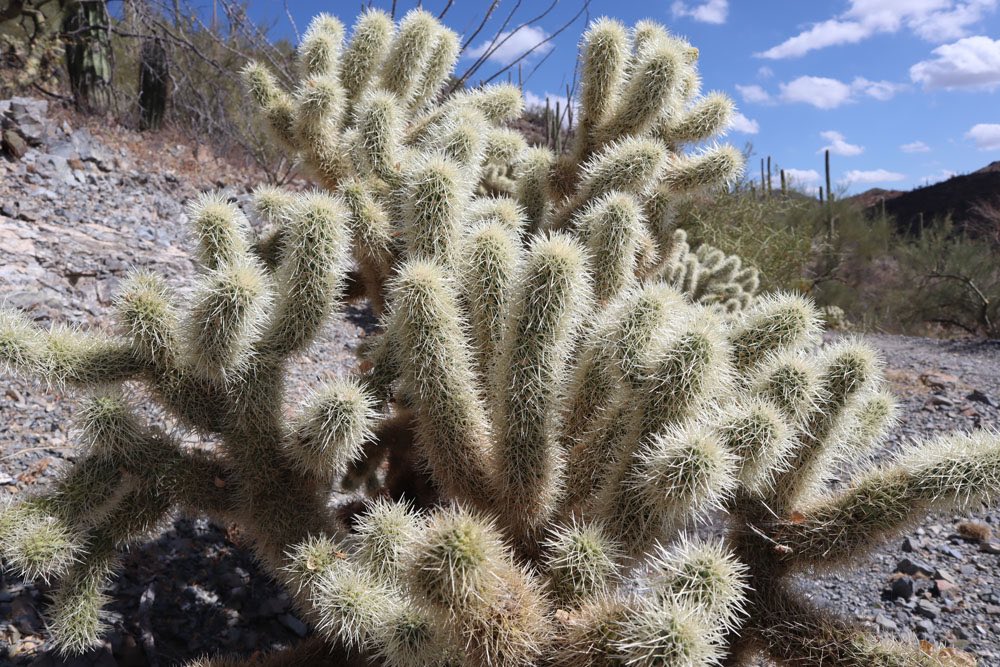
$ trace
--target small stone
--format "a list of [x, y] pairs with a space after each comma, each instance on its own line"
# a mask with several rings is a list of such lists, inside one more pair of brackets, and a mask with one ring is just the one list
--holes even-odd
[[300, 637], [305, 637], [308, 632], [308, 628], [301, 620], [290, 614], [283, 614], [278, 617], [278, 621], [287, 628]]
[[957, 580], [954, 574], [948, 570], [944, 568], [936, 568], [932, 577], [936, 580], [942, 580], [947, 581], [954, 584]]
[[934, 395], [930, 397], [929, 402], [932, 405], [940, 406], [945, 407], [950, 407], [955, 405], [954, 401], [943, 396], [939, 395]]
[[934, 624], [931, 620], [927, 619], [921, 619], [914, 624], [914, 628], [917, 632], [925, 635], [929, 635], [933, 633], [935, 628]]
[[980, 544], [980, 552], [995, 555], [1000, 555], [1000, 543], [992, 542], [984, 542]]
[[914, 583], [911, 577], [907, 576], [901, 576], [892, 581], [890, 588], [890, 599], [908, 599], [912, 597], [914, 593]]
[[3, 131], [0, 137], [0, 144], [5, 152], [14, 159], [20, 159], [24, 155], [28, 148], [27, 142], [17, 132], [8, 129]]
[[940, 615], [940, 608], [933, 603], [927, 600], [921, 599], [916, 604], [915, 612], [919, 615], [932, 620], [936, 618]]
[[900, 548], [903, 552], [910, 553], [916, 551], [916, 550], [924, 547], [923, 541], [919, 538], [915, 537], [905, 537]]
[[977, 389], [966, 395], [966, 399], [972, 401], [982, 403], [991, 407], [997, 407], [997, 403], [988, 395]]
[[894, 631], [898, 629], [898, 625], [890, 618], [884, 614], [880, 613], [876, 615], [875, 620], [876, 625], [885, 630]]
[[934, 568], [922, 561], [916, 561], [908, 558], [904, 558], [899, 561], [896, 566], [896, 571], [904, 574], [913, 575], [920, 575], [926, 577], [931, 577], [934, 573]]
[[958, 591], [958, 586], [953, 582], [943, 579], [936, 579], [935, 582], [934, 593], [939, 596]]
[[942, 544], [937, 547], [938, 551], [953, 558], [958, 559], [962, 559], [963, 557], [962, 553], [950, 545]]
[[924, 373], [920, 376], [920, 380], [924, 385], [933, 389], [942, 390], [954, 387], [958, 384], [960, 380], [957, 376], [939, 371], [929, 371]]

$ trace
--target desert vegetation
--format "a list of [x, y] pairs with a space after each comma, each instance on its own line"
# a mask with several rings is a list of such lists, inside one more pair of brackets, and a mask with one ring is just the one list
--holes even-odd
[[[332, 15], [317, 16], [303, 36], [287, 80], [265, 60], [241, 65], [242, 81], [272, 139], [314, 181], [315, 189], [257, 188], [248, 212], [219, 195], [205, 194], [189, 211], [199, 273], [187, 292], [144, 270], [125, 279], [113, 303], [114, 333], [58, 326], [42, 330], [15, 309], [0, 310], [0, 363], [5, 374], [31, 378], [79, 398], [79, 456], [50, 489], [0, 506], [0, 559], [17, 574], [54, 581], [48, 624], [61, 653], [77, 655], [100, 640], [106, 589], [124, 548], [150, 538], [177, 511], [238, 525], [261, 562], [287, 589], [316, 633], [268, 664], [498, 665], [748, 665], [763, 657], [791, 665], [941, 665], [953, 652], [879, 639], [800, 595], [797, 582], [803, 573], [847, 566], [936, 507], [967, 507], [1000, 495], [1000, 439], [990, 430], [929, 438], [876, 465], [868, 456], [896, 421], [877, 356], [858, 339], [820, 347], [821, 317], [813, 300], [780, 288], [815, 271], [813, 293], [843, 274], [861, 244], [846, 216], [825, 207], [826, 245], [792, 198], [762, 202], [732, 189], [745, 169], [740, 150], [710, 141], [727, 127], [734, 107], [725, 95], [700, 92], [697, 48], [652, 22], [594, 21], [581, 39], [580, 109], [572, 137], [559, 150], [531, 145], [508, 124], [523, 114], [522, 92], [510, 83], [447, 90], [461, 46], [458, 36], [423, 9], [395, 20], [381, 11], [365, 10], [350, 29]], [[285, 401], [287, 371], [345, 301], [364, 301], [381, 319], [354, 373], [319, 387], [299, 406]], [[945, 262], [938, 274], [972, 266], [967, 256], [920, 249], [911, 266], [933, 251]], [[775, 237], [809, 250], [803, 255], [769, 255]], [[944, 235], [919, 241], [959, 248], [963, 239]], [[748, 225], [716, 225], [735, 211]], [[345, 493], [358, 488], [370, 497], [344, 503]], [[834, 473], [848, 479], [834, 492], [826, 483]], [[213, 656], [201, 665], [233, 663]]]

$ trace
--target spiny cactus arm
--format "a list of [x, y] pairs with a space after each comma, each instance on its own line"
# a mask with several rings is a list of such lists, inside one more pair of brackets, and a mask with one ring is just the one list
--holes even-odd
[[788, 461], [788, 467], [777, 476], [771, 505], [780, 513], [787, 512], [815, 488], [841, 453], [848, 440], [845, 436], [851, 423], [851, 407], [859, 396], [863, 397], [876, 384], [880, 373], [879, 362], [874, 352], [860, 343], [845, 341], [827, 351], [824, 369], [819, 373], [817, 407], [807, 415]]
[[482, 115], [474, 109], [463, 107], [448, 116], [429, 134], [426, 145], [427, 149], [436, 150], [463, 169], [475, 172], [481, 167], [485, 145], [486, 122]]
[[878, 639], [817, 609], [802, 599], [802, 593], [778, 587], [755, 593], [755, 597], [766, 599], [766, 606], [755, 607], [752, 622], [746, 632], [763, 646], [770, 655], [777, 659], [805, 665], [836, 665], [846, 667], [870, 667], [874, 665], [890, 667], [943, 667], [944, 663], [935, 656], [924, 652], [921, 648]]
[[662, 599], [678, 599], [688, 603], [704, 612], [713, 626], [722, 628], [727, 632], [737, 628], [746, 616], [747, 568], [722, 542], [693, 540], [683, 536], [679, 541], [668, 547], [657, 546], [648, 563], [650, 585], [656, 595]]
[[729, 128], [735, 109], [732, 100], [723, 93], [713, 92], [700, 99], [689, 109], [675, 117], [662, 117], [653, 131], [654, 135], [668, 145], [700, 142], [722, 134]]
[[636, 282], [637, 258], [644, 222], [639, 204], [633, 196], [612, 192], [591, 203], [579, 216], [574, 226], [585, 240], [593, 266], [594, 283], [594, 295], [599, 306], [606, 305], [610, 299], [628, 289]]
[[368, 93], [358, 101], [355, 111], [357, 132], [354, 154], [360, 174], [371, 174], [390, 184], [398, 183], [402, 149], [401, 144], [403, 121], [401, 105], [395, 95], [376, 89]]
[[569, 523], [557, 526], [542, 544], [545, 571], [552, 591], [559, 603], [569, 608], [612, 591], [617, 581], [619, 573], [617, 564], [621, 558], [620, 550], [599, 522], [580, 523], [574, 519]]
[[440, 509], [431, 515], [428, 525], [418, 538], [407, 561], [405, 576], [406, 588], [419, 608], [425, 610], [440, 626], [451, 627], [465, 645], [471, 664], [506, 666], [534, 664], [549, 638], [549, 624], [545, 617], [545, 602], [539, 593], [540, 585], [532, 575], [516, 566], [494, 526], [487, 521], [459, 507]]
[[853, 558], [905, 529], [932, 508], [968, 507], [1000, 495], [1000, 445], [995, 432], [977, 432], [970, 435], [948, 436], [902, 451], [892, 463], [863, 476], [846, 491], [831, 498], [808, 504], [797, 511], [779, 527], [777, 534], [782, 543], [791, 547], [790, 558], [796, 563], [841, 562]]
[[173, 364], [181, 350], [178, 324], [180, 319], [175, 307], [176, 297], [169, 289], [161, 277], [147, 271], [136, 271], [124, 280], [113, 302], [118, 322], [123, 334], [133, 341], [133, 346], [144, 360], [154, 369], [160, 371]]
[[292, 463], [305, 473], [323, 479], [331, 479], [345, 472], [349, 463], [359, 456], [363, 443], [373, 436], [372, 426], [375, 418], [374, 401], [357, 381], [342, 379], [330, 383], [316, 391], [298, 416], [294, 418], [292, 426], [283, 446]]
[[883, 387], [871, 392], [869, 396], [859, 405], [855, 409], [853, 417], [854, 423], [844, 448], [849, 455], [856, 458], [866, 456], [882, 441], [885, 436], [898, 422], [898, 405], [893, 395]]
[[391, 290], [393, 309], [391, 326], [400, 346], [399, 362], [404, 383], [416, 409], [418, 446], [429, 463], [435, 479], [449, 496], [475, 504], [489, 505], [489, 493], [483, 491], [492, 487], [489, 471], [489, 421], [475, 381], [472, 355], [464, 336], [464, 326], [460, 316], [455, 290], [442, 267], [432, 262], [410, 262], [402, 267], [393, 281]]
[[630, 47], [627, 29], [618, 21], [602, 17], [591, 24], [582, 39], [582, 60], [580, 114], [577, 144], [574, 152], [578, 160], [586, 159], [592, 151], [594, 143], [593, 133], [595, 128], [602, 124], [613, 108], [615, 97], [622, 82]]
[[626, 665], [663, 665], [671, 667], [718, 664], [723, 656], [721, 628], [712, 626], [700, 609], [689, 604], [672, 600], [654, 602], [641, 598], [633, 614], [626, 616], [617, 632], [618, 637], [614, 644], [615, 652]]
[[406, 502], [396, 502], [385, 499], [377, 499], [367, 507], [365, 512], [357, 521], [352, 541], [356, 556], [368, 569], [388, 583], [397, 581], [403, 570], [405, 557], [423, 527], [423, 517]]
[[207, 269], [214, 270], [225, 264], [229, 264], [245, 257], [248, 249], [249, 223], [238, 207], [217, 193], [206, 193], [197, 198], [191, 205], [189, 211], [193, 231], [198, 243], [198, 258], [201, 265]]
[[554, 216], [552, 226], [558, 230], [570, 223], [573, 215], [587, 203], [613, 191], [641, 196], [648, 194], [660, 180], [667, 162], [666, 147], [656, 140], [629, 137], [610, 143], [593, 155], [583, 168], [577, 194], [562, 206]]
[[341, 65], [340, 78], [350, 101], [354, 102], [360, 99], [374, 78], [388, 54], [395, 29], [391, 17], [381, 10], [369, 8], [360, 15], [354, 25], [351, 39], [343, 54]]
[[141, 354], [129, 342], [105, 336], [97, 332], [85, 332], [56, 324], [46, 333], [30, 322], [25, 315], [12, 309], [0, 308], [0, 371], [31, 380], [42, 380], [54, 387], [74, 386], [79, 387], [107, 385], [137, 378], [147, 369]]
[[718, 433], [722, 445], [736, 457], [739, 468], [738, 477], [741, 485], [752, 492], [763, 492], [769, 489], [775, 476], [784, 466], [792, 445], [791, 428], [779, 409], [769, 400], [752, 395], [743, 405], [736, 406], [718, 425]]
[[748, 372], [770, 355], [786, 351], [795, 351], [803, 349], [817, 340], [821, 332], [821, 322], [815, 306], [809, 301], [797, 295], [780, 293], [761, 296], [749, 311], [745, 313], [729, 336], [735, 367], [742, 372]]
[[85, 552], [85, 535], [70, 522], [56, 515], [51, 498], [37, 497], [19, 502], [6, 498], [0, 505], [0, 562], [14, 573], [28, 580], [41, 579], [47, 582], [62, 577]]
[[423, 77], [423, 73], [431, 57], [440, 28], [438, 23], [431, 14], [421, 9], [416, 9], [407, 13], [400, 23], [398, 33], [393, 41], [381, 72], [381, 86], [408, 104], [413, 100], [419, 89]]
[[486, 130], [483, 152], [483, 160], [485, 164], [506, 166], [518, 162], [522, 155], [527, 149], [527, 142], [521, 134], [514, 130], [502, 128], [494, 128]]
[[568, 451], [565, 491], [562, 506], [564, 510], [572, 510], [593, 494], [619, 454], [607, 444], [617, 442], [624, 434], [614, 436], [609, 428], [627, 429], [627, 412], [622, 412], [629, 390], [637, 388], [650, 351], [659, 349], [667, 339], [672, 321], [683, 316], [684, 304], [680, 294], [660, 283], [650, 283], [631, 293], [624, 294], [606, 309], [588, 341], [567, 392], [569, 398], [563, 421], [562, 446]]
[[672, 92], [676, 85], [678, 74], [683, 65], [682, 55], [669, 41], [652, 45], [638, 53], [627, 82], [618, 95], [613, 111], [601, 125], [596, 133], [601, 144], [629, 135], [640, 136], [648, 131], [659, 117], [663, 115], [674, 101]]
[[764, 359], [747, 378], [747, 385], [751, 393], [770, 403], [778, 409], [783, 419], [789, 424], [799, 424], [803, 422], [806, 415], [817, 409], [820, 397], [819, 376], [819, 369], [812, 359], [793, 351], [777, 352]]
[[108, 600], [105, 591], [110, 584], [110, 576], [116, 565], [116, 553], [118, 549], [146, 535], [154, 526], [162, 521], [170, 507], [169, 499], [153, 487], [138, 487], [125, 494], [115, 509], [102, 521], [90, 530], [85, 540], [86, 552], [69, 570], [54, 592], [49, 613], [48, 627], [58, 651], [64, 655], [78, 654], [98, 643], [106, 627], [101, 609]]
[[686, 424], [665, 430], [647, 440], [621, 462], [613, 477], [619, 484], [606, 486], [598, 502], [600, 515], [605, 522], [614, 521], [612, 536], [623, 545], [626, 554], [638, 557], [664, 536], [666, 528], [678, 528], [688, 521], [698, 519], [722, 507], [736, 489], [736, 458], [722, 446], [715, 434], [705, 427], [695, 424]]
[[554, 155], [546, 148], [529, 148], [522, 156], [516, 167], [516, 187], [518, 203], [523, 207], [528, 221], [527, 230], [530, 233], [547, 229], [551, 206], [547, 193], [549, 174], [550, 170], [554, 161]]
[[536, 238], [527, 254], [507, 316], [501, 354], [496, 364], [492, 387], [497, 398], [494, 424], [496, 428], [496, 477], [500, 515], [506, 524], [519, 532], [545, 519], [553, 510], [561, 474], [561, 453], [558, 446], [561, 388], [566, 379], [575, 333], [589, 302], [591, 289], [583, 247], [568, 235], [553, 234]]
[[417, 110], [425, 108], [437, 101], [438, 96], [452, 71], [457, 60], [460, 48], [459, 37], [454, 31], [439, 25], [433, 46], [421, 76], [421, 79], [410, 104], [411, 108]]
[[342, 644], [350, 650], [362, 651], [373, 646], [379, 627], [383, 625], [402, 603], [400, 595], [370, 572], [347, 560], [338, 560], [325, 569], [313, 584], [312, 603], [318, 617], [317, 629], [328, 638]]
[[662, 187], [672, 193], [678, 193], [703, 188], [728, 187], [742, 176], [744, 165], [744, 158], [738, 150], [729, 145], [715, 145], [689, 155], [672, 154], [663, 174]]
[[432, 156], [413, 166], [405, 177], [406, 181], [403, 207], [407, 223], [405, 229], [406, 241], [409, 257], [415, 259], [434, 259], [449, 266], [454, 261], [461, 235], [461, 214], [471, 195], [471, 185], [468, 181], [468, 176], [458, 164], [442, 157]]
[[260, 107], [272, 133], [288, 150], [294, 152], [298, 151], [298, 139], [295, 132], [295, 106], [290, 96], [280, 88], [274, 76], [260, 63], [250, 61], [241, 72], [242, 79], [251, 96]]
[[343, 200], [318, 193], [309, 193], [298, 198], [289, 224], [284, 256], [276, 277], [278, 294], [269, 325], [256, 347], [281, 356], [301, 350], [311, 342], [333, 309], [339, 297], [348, 257], [349, 242], [347, 226], [348, 211]]
[[199, 278], [185, 327], [187, 352], [197, 372], [208, 378], [222, 382], [228, 377], [239, 375], [248, 362], [253, 342], [260, 334], [266, 322], [271, 300], [271, 282], [263, 267], [255, 258], [245, 255], [228, 260]]
[[297, 63], [303, 77], [337, 76], [340, 53], [343, 46], [344, 28], [341, 22], [330, 14], [320, 13], [313, 18], [307, 28], [297, 49]]
[[504, 335], [504, 318], [511, 299], [521, 259], [521, 245], [517, 235], [517, 229], [498, 222], [480, 224], [471, 230], [465, 240], [460, 265], [460, 279], [463, 301], [468, 311], [479, 377], [488, 378], [499, 355]]

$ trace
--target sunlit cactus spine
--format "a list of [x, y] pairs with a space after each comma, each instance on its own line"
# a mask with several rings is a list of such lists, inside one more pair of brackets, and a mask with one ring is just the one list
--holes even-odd
[[[320, 189], [297, 193], [258, 188], [246, 212], [216, 195], [197, 200], [191, 214], [200, 269], [187, 302], [149, 271], [129, 277], [114, 302], [118, 333], [34, 325], [23, 313], [0, 309], [0, 370], [82, 395], [79, 457], [47, 491], [0, 506], [0, 560], [18, 574], [54, 582], [49, 624], [59, 651], [76, 654], [100, 642], [104, 596], [122, 549], [149, 537], [180, 510], [238, 526], [264, 567], [287, 588], [314, 635], [265, 663], [467, 667], [753, 664], [761, 656], [786, 664], [935, 665], [934, 650], [880, 641], [803, 598], [794, 577], [808, 569], [843, 566], [932, 510], [1000, 496], [1000, 439], [993, 432], [950, 436], [910, 448], [877, 467], [866, 458], [894, 422], [877, 357], [853, 339], [819, 349], [819, 317], [808, 299], [781, 294], [758, 297], [754, 271], [710, 247], [691, 250], [668, 220], [673, 197], [726, 184], [741, 170], [738, 153], [725, 145], [685, 154], [683, 143], [710, 139], [732, 110], [721, 96], [700, 97], [696, 49], [649, 21], [633, 28], [601, 20], [585, 35], [581, 119], [573, 148], [559, 156], [516, 140], [504, 125], [524, 108], [518, 88], [503, 85], [441, 95], [457, 52], [455, 36], [424, 10], [411, 11], [396, 28], [386, 14], [369, 10], [346, 39], [338, 21], [324, 15], [311, 25], [299, 51], [301, 81], [287, 92], [258, 64], [244, 70], [248, 88], [275, 132], [311, 171]], [[339, 307], [348, 299], [366, 300], [382, 319], [364, 346], [357, 372], [314, 388], [298, 405], [285, 398], [288, 363], [310, 349]], [[151, 422], [130, 396], [150, 396], [169, 417], [170, 429]], [[846, 464], [857, 470], [847, 487], [832, 493], [826, 481]], [[499, 192], [496, 168], [513, 174], [512, 189]], [[691, 536], [707, 522], [715, 540]], [[194, 664], [241, 664], [216, 658]]]

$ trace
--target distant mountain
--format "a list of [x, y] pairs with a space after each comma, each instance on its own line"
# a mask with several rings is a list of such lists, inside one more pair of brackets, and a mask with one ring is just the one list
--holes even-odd
[[[931, 224], [934, 219], [950, 215], [958, 228], [973, 228], [977, 231], [982, 231], [981, 225], [986, 222], [976, 209], [980, 205], [994, 203], [1000, 210], [1000, 161], [995, 161], [983, 168], [971, 173], [952, 177], [944, 181], [905, 192], [890, 190], [872, 189], [851, 198], [873, 213], [880, 212], [884, 202], [885, 213], [895, 217], [899, 230], [908, 233], [916, 233], [920, 226], [922, 213], [923, 225]], [[1000, 225], [1000, 219], [992, 222]]]

